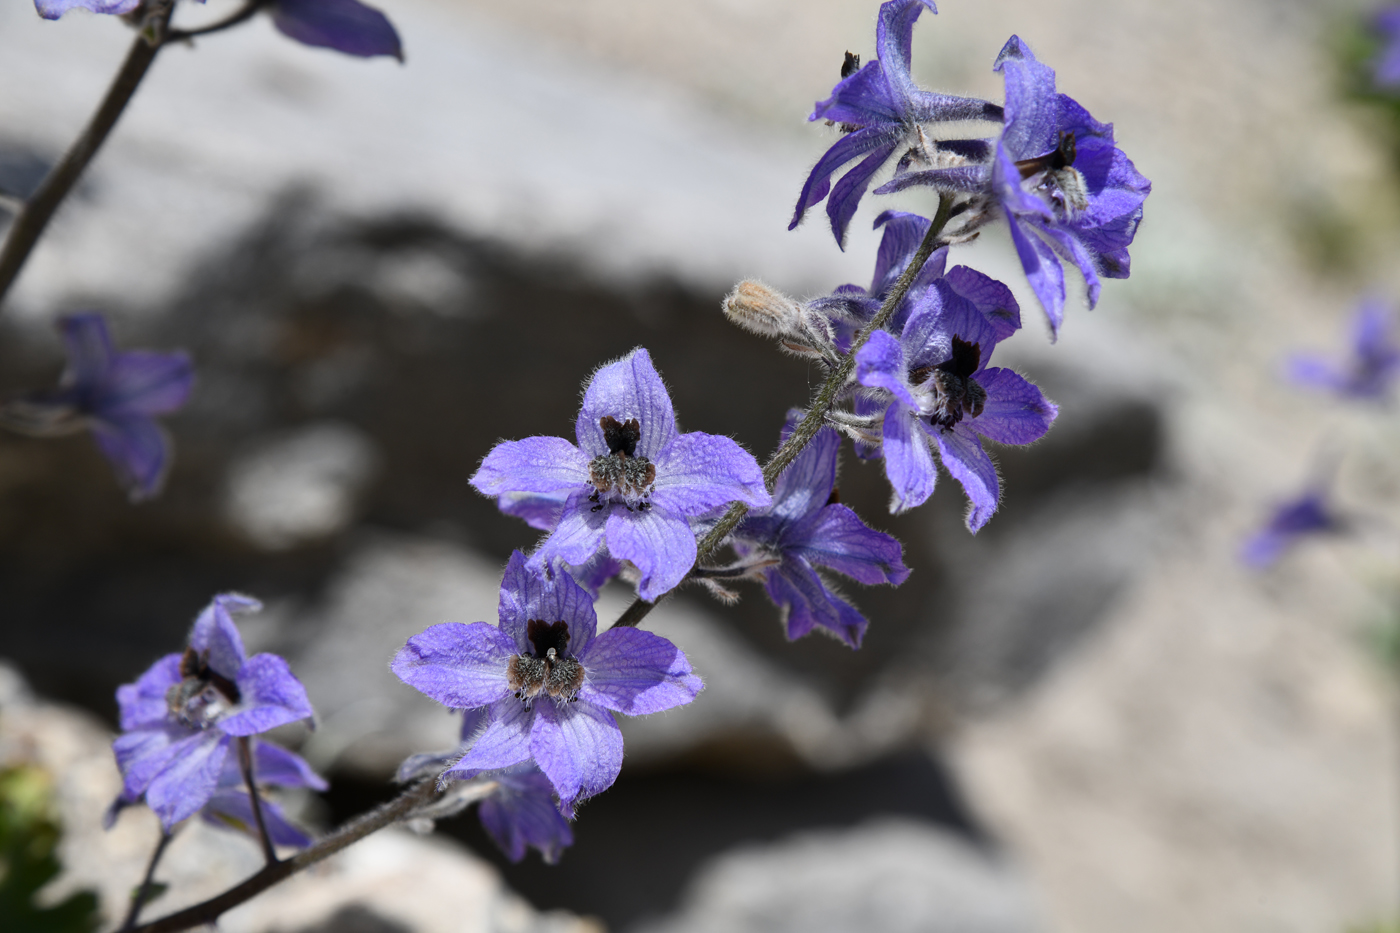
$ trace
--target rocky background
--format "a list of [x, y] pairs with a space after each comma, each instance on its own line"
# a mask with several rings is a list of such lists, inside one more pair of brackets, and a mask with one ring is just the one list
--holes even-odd
[[[1336, 931], [1395, 912], [1395, 778], [1389, 690], [1361, 635], [1383, 610], [1397, 549], [1391, 533], [1302, 551], [1262, 578], [1238, 567], [1238, 540], [1307, 475], [1311, 448], [1337, 413], [1277, 382], [1277, 361], [1288, 348], [1332, 345], [1358, 292], [1391, 283], [1397, 199], [1378, 129], [1337, 101], [1328, 44], [1354, 7], [1347, 4], [949, 1], [917, 28], [915, 72], [940, 90], [1000, 97], [989, 63], [1012, 31], [1058, 69], [1061, 87], [1116, 127], [1120, 144], [1155, 183], [1128, 282], [1110, 282], [1096, 312], [1077, 307], [1052, 347], [1003, 238], [992, 235], [953, 256], [1017, 287], [1029, 326], [1005, 348], [1063, 411], [1044, 443], [999, 452], [1005, 495], [999, 515], [974, 540], [962, 526], [962, 492], [949, 480], [926, 508], [893, 519], [879, 467], [845, 459], [841, 498], [905, 543], [908, 584], [850, 593], [873, 621], [861, 652], [818, 637], [789, 645], [757, 589], [731, 610], [693, 593], [659, 608], [648, 623], [684, 647], [709, 685], [693, 707], [626, 724], [628, 757], [619, 785], [584, 808], [562, 865], [504, 864], [470, 815], [442, 823], [431, 841], [395, 835], [322, 894], [309, 882], [227, 924], [249, 930], [547, 929], [577, 921], [526, 909], [568, 909], [619, 930]], [[845, 49], [871, 54], [874, 3], [706, 0], [681, 6], [634, 0], [394, 0], [409, 64], [352, 61], [287, 43], [264, 22], [163, 55], [121, 127], [33, 260], [0, 324], [0, 392], [50, 383], [62, 367], [52, 317], [82, 307], [110, 310], [122, 344], [190, 350], [201, 380], [190, 407], [171, 420], [178, 460], [161, 499], [129, 506], [88, 440], [0, 440], [0, 654], [42, 699], [0, 692], [0, 763], [34, 761], [57, 774], [71, 838], [69, 888], [97, 884], [116, 911], [152, 830], [134, 814], [100, 837], [93, 809], [115, 786], [99, 723], [112, 724], [112, 690], [180, 642], [194, 613], [218, 590], [250, 591], [270, 606], [244, 628], [252, 649], [286, 652], [318, 707], [319, 729], [286, 734], [333, 782], [306, 817], [327, 825], [393, 793], [386, 778], [405, 754], [452, 744], [455, 722], [385, 670], [404, 638], [435, 622], [493, 619], [501, 561], [534, 537], [465, 483], [496, 439], [568, 432], [581, 383], [596, 365], [641, 343], [652, 351], [686, 429], [731, 434], [762, 458], [817, 374], [723, 322], [718, 299], [745, 274], [806, 296], [869, 277], [875, 235], [856, 231], [840, 254], [818, 222], [784, 230], [801, 178], [828, 138], [801, 118], [829, 88]], [[46, 24], [15, 0], [0, 15], [0, 188], [32, 186], [88, 113], [128, 39], [116, 22], [77, 14]], [[1361, 452], [1342, 463], [1342, 497], [1361, 506], [1400, 488], [1396, 438], [1371, 420], [1342, 424]], [[418, 866], [438, 883], [391, 903], [355, 878]], [[213, 874], [235, 878], [256, 850], [234, 839]], [[191, 837], [189, 862], [215, 857], [207, 835]], [[599, 618], [619, 613], [625, 594], [608, 591]], [[205, 891], [191, 880], [160, 907]]]

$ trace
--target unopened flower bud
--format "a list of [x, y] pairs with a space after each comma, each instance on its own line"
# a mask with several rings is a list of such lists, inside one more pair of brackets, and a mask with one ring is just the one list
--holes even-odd
[[763, 336], [776, 337], [806, 336], [806, 329], [803, 322], [803, 311], [799, 303], [777, 291], [755, 280], [744, 280], [723, 300], [723, 310], [730, 321], [749, 331]]

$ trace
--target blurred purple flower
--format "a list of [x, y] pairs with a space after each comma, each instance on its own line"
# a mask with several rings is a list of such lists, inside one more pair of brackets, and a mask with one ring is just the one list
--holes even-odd
[[[936, 94], [916, 87], [910, 72], [912, 28], [923, 9], [937, 13], [933, 0], [891, 0], [880, 6], [876, 35], [877, 59], [860, 67], [859, 58], [848, 53], [838, 82], [829, 99], [817, 103], [809, 119], [838, 124], [843, 136], [817, 162], [802, 189], [789, 229], [797, 227], [807, 210], [827, 197], [827, 211], [837, 244], [844, 245], [846, 228], [873, 176], [902, 147], [909, 147], [922, 158], [933, 159], [940, 153], [984, 155], [985, 140], [929, 141], [921, 125], [934, 121], [1000, 120], [1001, 108], [984, 100]], [[833, 185], [830, 176], [855, 159], [862, 160]]]
[[[195, 621], [185, 653], [163, 656], [137, 682], [120, 687], [117, 692], [122, 733], [112, 744], [123, 779], [122, 802], [131, 803], [144, 799], [167, 829], [203, 808], [219, 789], [233, 739], [254, 735], [314, 715], [304, 689], [281, 657], [266, 653], [247, 657], [231, 613], [261, 609], [257, 601], [231, 593], [217, 596]], [[278, 766], [286, 771], [290, 763], [284, 758]]]
[[1241, 560], [1254, 568], [1263, 569], [1273, 564], [1296, 542], [1308, 536], [1340, 531], [1345, 526], [1340, 517], [1334, 513], [1327, 501], [1326, 490], [1317, 485], [1304, 490], [1299, 496], [1279, 504], [1274, 510], [1267, 524], [1245, 542], [1241, 550]]
[[169, 441], [153, 416], [173, 412], [185, 404], [193, 384], [193, 367], [184, 352], [118, 351], [113, 347], [105, 320], [95, 312], [61, 317], [59, 325], [69, 362], [56, 390], [32, 393], [0, 406], [0, 424], [34, 436], [57, 436], [85, 429], [91, 430], [100, 452], [110, 461], [121, 483], [134, 501], [150, 497], [158, 493], [170, 465]]
[[[729, 438], [699, 433], [677, 434], [671, 400], [645, 349], [638, 348], [626, 357], [599, 369], [588, 384], [576, 425], [577, 446], [559, 437], [536, 437], [500, 443], [488, 453], [471, 482], [478, 491], [506, 503], [528, 503], [531, 523], [555, 524], [555, 529], [531, 558], [531, 566], [542, 567], [557, 560], [570, 565], [585, 565], [605, 545], [614, 559], [630, 561], [640, 572], [638, 593], [650, 601], [676, 586], [695, 563], [697, 548], [690, 520], [737, 501], [760, 508], [772, 502], [755, 459]], [[548, 499], [563, 497], [565, 501], [557, 519], [545, 509]]]
[[[887, 193], [922, 184], [948, 191], [982, 194], [1006, 216], [1018, 257], [1055, 333], [1062, 324], [1065, 289], [1061, 255], [1075, 263], [1087, 283], [1089, 307], [1095, 307], [1101, 291], [1099, 277], [1127, 278], [1131, 269], [1128, 247], [1134, 239], [1151, 184], [1114, 143], [1112, 124], [1101, 124], [1073, 99], [1055, 91], [1055, 71], [1038, 61], [1017, 36], [1010, 37], [993, 66], [1005, 79], [1004, 129], [989, 165], [932, 169], [902, 173], [875, 193]], [[976, 216], [986, 205], [966, 213]]]
[[512, 862], [519, 862], [524, 858], [528, 845], [538, 849], [547, 864], [556, 864], [563, 849], [572, 845], [574, 840], [569, 822], [560, 812], [554, 801], [554, 787], [542, 771], [533, 763], [513, 767], [490, 775], [499, 785], [497, 791], [480, 803], [478, 813], [482, 826]]
[[1309, 354], [1297, 354], [1288, 363], [1288, 375], [1292, 380], [1302, 385], [1328, 390], [1344, 397], [1358, 400], [1383, 401], [1388, 396], [1400, 370], [1400, 346], [1394, 338], [1394, 317], [1388, 305], [1378, 298], [1368, 298], [1358, 307], [1352, 323], [1350, 355], [1345, 361], [1335, 362]]
[[400, 39], [393, 25], [381, 11], [354, 0], [272, 0], [270, 10], [274, 26], [285, 35], [305, 45], [327, 48], [357, 57], [391, 56], [402, 62], [404, 58]]
[[55, 20], [71, 9], [82, 8], [98, 14], [119, 15], [131, 12], [140, 5], [141, 0], [35, 0], [35, 7], [40, 16], [46, 19]]
[[975, 534], [996, 511], [1000, 489], [995, 467], [981, 445], [981, 437], [1003, 444], [1027, 445], [1046, 434], [1058, 411], [1035, 386], [1009, 369], [986, 367], [995, 346], [1019, 327], [1019, 309], [1006, 286], [966, 267], [957, 267], [937, 281], [907, 320], [900, 338], [878, 330], [857, 354], [857, 379], [862, 385], [883, 391], [875, 398], [874, 411], [884, 408], [880, 446], [893, 490], [891, 512], [901, 512], [925, 502], [934, 490], [936, 474], [929, 441], [936, 443], [944, 468], [962, 484], [971, 502], [966, 524]]
[[[776, 481], [772, 507], [750, 512], [734, 532], [734, 547], [743, 558], [769, 554], [777, 561], [756, 571], [772, 601], [781, 608], [789, 640], [799, 638], [820, 626], [854, 649], [859, 647], [868, 622], [856, 609], [829, 588], [816, 568], [835, 570], [868, 585], [903, 583], [911, 571], [903, 565], [901, 544], [891, 536], [871, 529], [848, 507], [837, 502], [835, 487], [840, 437], [831, 427], [823, 427]], [[802, 413], [791, 410], [781, 438], [785, 442]]]
[[1400, 90], [1400, 5], [1390, 5], [1377, 12], [1372, 21], [1374, 31], [1379, 34], [1383, 42], [1382, 48], [1374, 61], [1372, 73], [1374, 82], [1379, 89], [1390, 91]]
[[534, 759], [557, 791], [565, 814], [572, 815], [574, 803], [609, 788], [621, 768], [622, 736], [612, 713], [638, 715], [656, 712], [691, 702], [703, 686], [683, 653], [663, 637], [634, 628], [615, 628], [595, 636], [597, 622], [590, 595], [560, 569], [550, 579], [527, 568], [525, 556], [515, 551], [507, 566], [500, 595], [499, 625], [448, 623], [435, 625], [409, 640], [390, 665], [400, 679], [451, 709], [490, 708], [490, 720], [462, 757], [439, 779], [471, 778]]

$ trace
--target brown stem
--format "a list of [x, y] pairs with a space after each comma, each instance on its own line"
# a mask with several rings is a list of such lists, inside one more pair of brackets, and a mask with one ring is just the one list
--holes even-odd
[[278, 860], [266, 823], [261, 801], [256, 785], [253, 772], [251, 745], [249, 738], [245, 736], [238, 738], [238, 755], [240, 768], [250, 797], [250, 803], [267, 865], [275, 864]]
[[182, 41], [219, 32], [240, 24], [251, 18], [261, 9], [268, 4], [271, 0], [248, 0], [244, 7], [227, 18], [208, 25], [189, 30], [177, 29], [170, 30], [167, 36], [167, 41]]
[[[208, 900], [133, 929], [128, 933], [175, 933], [213, 922], [222, 914], [308, 867], [319, 862], [371, 834], [408, 817], [416, 811], [437, 801], [444, 794], [436, 788], [436, 778], [428, 778], [410, 787], [398, 797], [348, 822], [344, 826], [288, 859], [269, 864], [252, 876], [229, 890]], [[476, 789], [475, 800], [490, 793], [497, 785], [489, 780]], [[471, 802], [469, 797], [457, 791], [459, 801]]]
[[[922, 267], [938, 246], [940, 236], [951, 215], [953, 196], [941, 193], [938, 209], [920, 246], [871, 321], [859, 332], [849, 351], [815, 395], [804, 417], [787, 439], [772, 455], [762, 471], [766, 486], [771, 493], [777, 479], [822, 427], [827, 414], [854, 371], [856, 354], [875, 331], [882, 328], [895, 313]], [[709, 560], [747, 513], [748, 505], [736, 502], [697, 545], [697, 564]], [[614, 627], [637, 626], [658, 603], [674, 592], [674, 588], [650, 603], [637, 597], [615, 623]]]
[[173, 8], [173, 0], [158, 0], [149, 13], [99, 108], [58, 165], [49, 172], [36, 192], [24, 204], [16, 216], [0, 251], [0, 305], [47, 225], [100, 148], [131, 99], [164, 42]]
[[173, 835], [163, 830], [149, 861], [142, 883], [133, 894], [129, 910], [119, 931], [129, 931], [135, 924], [142, 908], [149, 897], [156, 868]]

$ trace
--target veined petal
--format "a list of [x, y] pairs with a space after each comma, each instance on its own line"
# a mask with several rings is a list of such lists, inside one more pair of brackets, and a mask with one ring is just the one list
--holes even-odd
[[800, 559], [789, 559], [777, 568], [769, 568], [765, 573], [765, 588], [770, 598], [783, 612], [787, 637], [792, 640], [805, 636], [815, 628], [822, 628], [852, 648], [859, 648], [869, 622], [844, 600], [830, 591], [813, 569]]
[[96, 404], [98, 415], [119, 417], [134, 415], [150, 416], [174, 411], [186, 403], [193, 385], [194, 371], [190, 358], [184, 352], [164, 353], [145, 351], [129, 351], [116, 354]]
[[517, 441], [505, 441], [493, 447], [469, 482], [480, 493], [491, 497], [511, 493], [556, 494], [573, 492], [588, 483], [588, 461], [583, 452], [563, 438], [536, 436]]
[[272, 785], [288, 787], [306, 787], [320, 792], [328, 788], [327, 782], [311, 768], [309, 764], [297, 754], [270, 742], [256, 741], [253, 750], [253, 769], [256, 783], [260, 785]]
[[817, 162], [802, 189], [789, 229], [795, 229], [808, 208], [820, 202], [830, 191], [830, 176], [843, 165], [874, 150], [883, 150], [887, 154], [892, 153], [902, 135], [902, 127], [893, 129], [886, 126], [871, 126], [845, 135], [828, 149]]
[[999, 482], [994, 465], [971, 430], [960, 425], [950, 430], [929, 429], [939, 447], [942, 464], [949, 474], [961, 483], [970, 501], [970, 507], [966, 517], [966, 525], [974, 534], [984, 526], [996, 509], [999, 498]]
[[565, 505], [555, 531], [543, 541], [527, 563], [532, 571], [537, 571], [547, 563], [558, 560], [575, 566], [589, 561], [603, 544], [605, 526], [611, 509], [605, 507], [595, 512], [589, 498], [591, 487], [571, 495]]
[[730, 438], [696, 432], [677, 436], [655, 460], [656, 478], [651, 500], [654, 507], [681, 516], [696, 516], [735, 501], [741, 501], [753, 507], [765, 507], [772, 502], [764, 484], [762, 470], [751, 455]]
[[917, 170], [898, 174], [889, 181], [875, 189], [875, 194], [886, 194], [895, 193], [913, 187], [930, 187], [938, 191], [956, 193], [976, 193], [985, 191], [990, 187], [991, 173], [986, 165], [968, 165], [945, 168]]
[[1030, 443], [1043, 437], [1057, 416], [1058, 407], [1048, 400], [1037, 387], [1012, 370], [994, 367], [978, 373], [977, 379], [987, 394], [982, 414], [963, 422], [969, 429], [998, 443], [1019, 445]]
[[914, 86], [911, 73], [912, 32], [914, 24], [925, 8], [936, 15], [937, 10], [933, 0], [890, 0], [881, 5], [878, 16], [876, 31], [876, 47], [878, 61], [883, 65], [892, 90], [900, 95], [904, 104]]
[[1072, 260], [1080, 270], [1086, 283], [1088, 304], [1091, 309], [1096, 306], [1101, 292], [1101, 285], [1098, 275], [1095, 261], [1078, 238], [1062, 226], [1053, 224], [1043, 224], [1043, 231], [1050, 239], [1051, 243], [1058, 246], [1063, 254]]
[[[773, 494], [773, 505], [765, 514], [785, 522], [795, 521], [822, 508], [829, 498], [834, 487], [841, 439], [835, 430], [824, 425], [777, 478]], [[804, 413], [797, 409], [791, 409], [781, 436], [784, 443]]]
[[577, 801], [595, 795], [611, 786], [620, 771], [623, 753], [623, 739], [613, 714], [582, 699], [560, 706], [550, 701], [538, 703], [529, 745], [535, 760], [558, 792], [562, 809], [569, 815]]
[[948, 271], [944, 279], [947, 287], [970, 302], [987, 320], [993, 327], [997, 342], [1008, 338], [1021, 327], [1020, 308], [1010, 288], [1004, 284], [978, 271], [965, 266], [957, 266]]
[[[459, 760], [439, 776], [439, 784], [455, 779], [469, 779], [485, 771], [511, 767], [531, 757], [530, 742], [531, 728], [540, 706], [528, 707], [520, 700], [510, 694], [492, 704], [490, 722]], [[547, 700], [542, 706], [552, 705]]]
[[160, 426], [147, 415], [128, 415], [120, 417], [104, 417], [90, 422], [94, 439], [100, 451], [113, 467], [119, 482], [134, 501], [153, 497], [162, 487], [169, 465], [169, 444]]
[[1055, 89], [1055, 75], [1054, 70], [1039, 62], [1018, 37], [1013, 35], [1000, 52], [993, 69], [1002, 73], [1005, 80], [1004, 129], [1003, 144], [1015, 159], [1034, 158], [1050, 152], [1058, 145], [1060, 109]]
[[115, 739], [112, 746], [116, 761], [123, 778], [123, 798], [128, 802], [134, 802], [144, 794], [150, 783], [185, 747], [181, 744], [193, 736], [203, 734], [184, 726], [172, 723], [165, 723], [151, 727], [126, 731]]
[[844, 250], [845, 232], [872, 177], [894, 153], [899, 139], [890, 139], [884, 146], [874, 149], [859, 163], [844, 174], [833, 186], [827, 200], [827, 210], [833, 234], [839, 246]]
[[556, 863], [562, 850], [573, 844], [571, 827], [553, 803], [554, 789], [547, 777], [534, 765], [527, 768], [513, 769], [496, 777], [500, 789], [480, 804], [478, 814], [483, 827], [512, 862], [519, 862], [525, 857], [527, 845], [537, 848], [546, 864]]
[[587, 674], [579, 695], [581, 699], [606, 709], [631, 715], [654, 713], [692, 702], [703, 687], [683, 652], [668, 640], [651, 632], [629, 627], [610, 629], [599, 635], [578, 659]]
[[[94, 389], [105, 381], [115, 353], [105, 318], [99, 313], [89, 312], [64, 316], [58, 324], [68, 360], [63, 380], [65, 384]], [[63, 7], [50, 17], [41, 5], [39, 13], [46, 18], [55, 18], [75, 6], [99, 12], [127, 12], [137, 4], [131, 3], [121, 10], [102, 10], [94, 8], [103, 4], [94, 0], [87, 2], [52, 5]]]
[[189, 639], [189, 646], [201, 654], [206, 654], [210, 668], [228, 680], [236, 680], [247, 658], [241, 636], [232, 618], [233, 612], [258, 612], [263, 606], [256, 599], [239, 594], [229, 593], [217, 595], [195, 620]]
[[791, 550], [809, 562], [836, 570], [869, 585], [888, 583], [898, 585], [906, 580], [910, 571], [902, 562], [902, 546], [893, 537], [869, 528], [852, 509], [840, 504], [830, 504], [790, 527], [783, 543], [784, 551]]
[[548, 533], [554, 531], [558, 524], [567, 497], [564, 493], [549, 494], [517, 493], [511, 492], [498, 495], [498, 508], [501, 512], [524, 520], [529, 526]]
[[231, 735], [242, 736], [254, 735], [285, 724], [312, 717], [314, 713], [303, 685], [291, 672], [287, 662], [277, 655], [262, 653], [249, 658], [236, 678], [241, 699], [239, 704], [219, 718], [216, 726]]
[[611, 417], [623, 423], [635, 418], [639, 423], [640, 436], [635, 449], [635, 456], [654, 459], [676, 435], [674, 409], [668, 393], [645, 348], [638, 347], [626, 356], [597, 370], [586, 389], [576, 424], [576, 436], [581, 449], [588, 458], [610, 453], [600, 423], [602, 418]]
[[908, 372], [902, 342], [884, 330], [874, 332], [856, 354], [856, 378], [860, 384], [889, 391], [904, 405], [910, 408], [918, 408], [918, 402], [913, 395], [908, 380]]
[[398, 34], [386, 16], [378, 10], [353, 0], [276, 0], [271, 10], [274, 26], [285, 35], [305, 45], [328, 48], [357, 57], [390, 56], [403, 62], [403, 52]]
[[169, 689], [181, 681], [180, 666], [181, 654], [172, 653], [163, 657], [150, 667], [135, 683], [122, 685], [115, 691], [120, 713], [120, 727], [125, 731], [154, 726], [158, 727], [167, 720], [169, 709], [166, 697]]
[[467, 709], [491, 704], [510, 695], [507, 673], [508, 659], [519, 651], [514, 639], [497, 627], [484, 622], [469, 624], [443, 623], [432, 626], [409, 639], [390, 664], [391, 671], [403, 681], [433, 699], [452, 709]]
[[171, 761], [151, 781], [145, 792], [146, 803], [156, 814], [167, 831], [202, 808], [214, 793], [232, 738], [218, 729], [207, 729], [173, 745]]
[[[926, 235], [931, 222], [927, 218], [908, 212], [886, 210], [878, 215], [874, 222], [874, 229], [884, 228], [876, 259], [875, 270], [869, 294], [873, 296], [881, 295], [892, 287], [914, 256]], [[941, 254], [946, 262], [947, 248], [936, 250], [935, 255]], [[876, 193], [882, 193], [878, 188]]]
[[1031, 286], [1046, 313], [1052, 329], [1052, 337], [1057, 335], [1062, 322], [1065, 295], [1063, 267], [1052, 249], [1037, 236], [1024, 230], [1019, 219], [1008, 210], [1008, 227], [1019, 258]]
[[501, 630], [522, 650], [532, 650], [527, 641], [527, 624], [529, 620], [562, 621], [567, 623], [569, 635], [567, 649], [576, 656], [593, 638], [596, 631], [596, 614], [591, 596], [563, 568], [554, 568], [549, 575], [529, 568], [525, 556], [519, 551], [514, 551], [509, 559], [501, 590], [498, 610]]
[[637, 593], [644, 599], [651, 601], [678, 585], [695, 562], [697, 553], [695, 535], [685, 518], [667, 512], [658, 505], [643, 512], [629, 513], [615, 508], [607, 521], [606, 535], [608, 549], [615, 558], [631, 561], [641, 574]]
[[862, 127], [886, 124], [900, 124], [903, 120], [903, 98], [892, 94], [883, 68], [879, 60], [868, 63], [853, 74], [842, 80], [834, 87], [831, 97], [816, 104], [808, 121], [824, 119], [839, 123]]
[[927, 438], [916, 424], [918, 420], [910, 409], [898, 403], [889, 406], [884, 419], [882, 447], [886, 474], [893, 491], [890, 508], [892, 513], [897, 514], [922, 504], [932, 495], [936, 484], [937, 474]]

